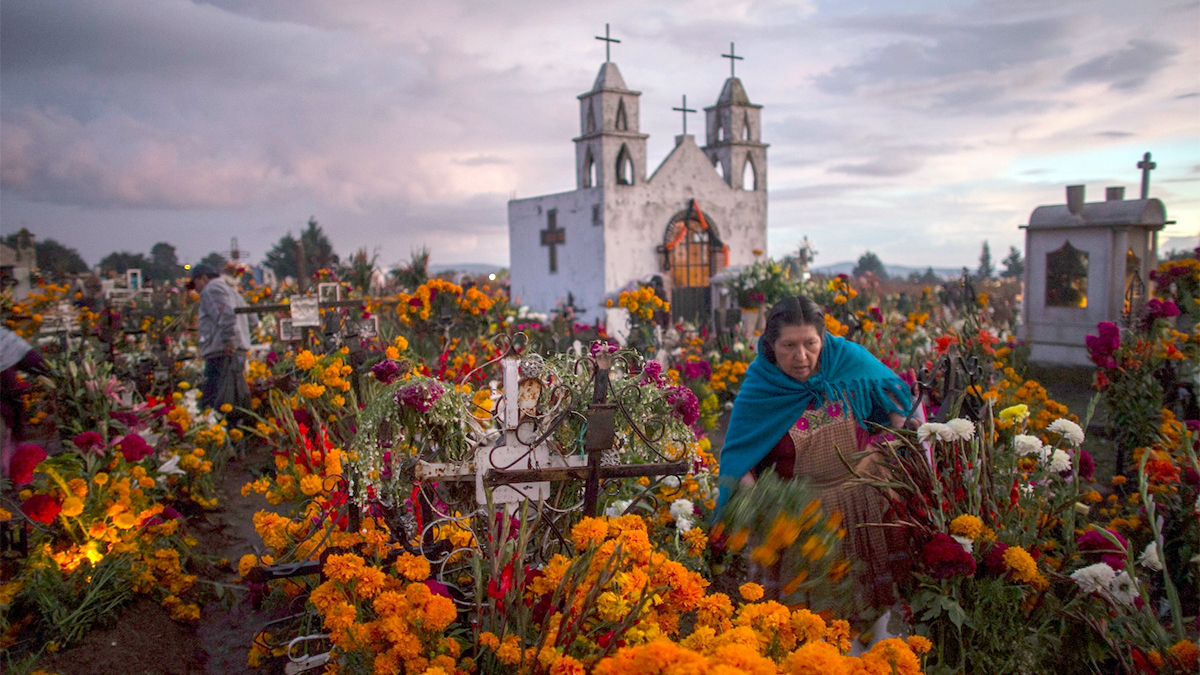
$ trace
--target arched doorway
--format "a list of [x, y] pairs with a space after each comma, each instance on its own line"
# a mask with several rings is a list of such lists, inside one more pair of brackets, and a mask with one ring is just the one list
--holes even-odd
[[663, 272], [669, 274], [672, 283], [670, 303], [673, 320], [690, 320], [699, 325], [708, 324], [712, 314], [712, 295], [710, 285], [711, 276], [727, 265], [725, 248], [714, 225], [703, 213], [696, 201], [692, 200], [688, 208], [674, 215], [665, 230], [663, 244], [659, 250], [662, 257]]

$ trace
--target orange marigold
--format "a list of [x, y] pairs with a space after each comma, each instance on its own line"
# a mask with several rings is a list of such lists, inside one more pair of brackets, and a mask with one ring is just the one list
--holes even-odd
[[760, 584], [749, 582], [739, 586], [739, 593], [744, 599], [750, 602], [755, 602], [761, 599], [764, 595], [764, 589]]
[[835, 646], [819, 641], [805, 644], [788, 656], [784, 666], [783, 672], [793, 675], [849, 675], [849, 669], [846, 661]]

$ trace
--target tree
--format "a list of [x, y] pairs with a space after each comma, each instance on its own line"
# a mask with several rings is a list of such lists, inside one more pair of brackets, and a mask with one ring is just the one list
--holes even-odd
[[999, 275], [1003, 278], [1022, 278], [1024, 270], [1024, 264], [1021, 252], [1014, 246], [1010, 246], [1010, 252], [1002, 261], [1005, 267], [1004, 271]]
[[227, 262], [226, 258], [218, 252], [211, 252], [199, 261], [199, 264], [207, 265], [209, 266], [218, 272], [222, 272]]
[[[34, 244], [38, 267], [47, 278], [57, 281], [63, 280], [66, 275], [86, 273], [89, 268], [76, 249], [68, 247], [52, 239], [47, 239], [42, 241], [35, 241]], [[12, 233], [3, 238], [3, 243], [11, 248], [16, 249], [19, 233]]]
[[142, 269], [144, 275], [150, 267], [152, 263], [144, 254], [138, 253], [136, 254], [123, 251], [111, 253], [101, 260], [99, 265], [100, 269], [106, 272], [114, 272], [118, 274], [123, 274], [129, 269]]
[[178, 261], [175, 247], [167, 242], [158, 242], [150, 250], [151, 267], [147, 272], [147, 277], [151, 279], [167, 281], [173, 280], [184, 275], [184, 270]]
[[[304, 252], [304, 275], [310, 275], [322, 268], [336, 268], [339, 260], [329, 240], [314, 217], [310, 217], [306, 229], [302, 231], [299, 240]], [[299, 277], [296, 240], [289, 231], [268, 252], [264, 259], [264, 264], [269, 267], [281, 278], [288, 276]]]
[[378, 257], [378, 253], [369, 255], [366, 247], [362, 247], [351, 255], [348, 264], [343, 272], [342, 277], [356, 289], [365, 293], [369, 289], [372, 278], [374, 274]]
[[870, 251], [867, 251], [861, 256], [852, 272], [853, 277], [860, 277], [870, 273], [881, 279], [886, 279], [888, 276], [883, 264], [877, 255]]
[[423, 247], [419, 250], [412, 251], [409, 265], [391, 270], [392, 274], [401, 288], [411, 291], [428, 281], [428, 265], [431, 253], [427, 247]]
[[932, 286], [940, 284], [942, 280], [936, 274], [930, 266], [924, 273], [919, 272], [914, 270], [907, 279], [911, 283]]
[[983, 279], [988, 279], [993, 277], [995, 272], [994, 266], [992, 262], [989, 245], [986, 239], [983, 243], [979, 261], [979, 267], [977, 271], [977, 276]]

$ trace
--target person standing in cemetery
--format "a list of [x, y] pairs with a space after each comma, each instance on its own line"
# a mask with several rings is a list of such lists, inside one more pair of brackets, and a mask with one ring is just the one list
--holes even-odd
[[[896, 428], [904, 427], [911, 394], [908, 385], [862, 346], [827, 333], [823, 308], [805, 295], [784, 299], [771, 309], [758, 351], [735, 401], [720, 461], [721, 505], [738, 484], [752, 484], [756, 475], [771, 468], [782, 478], [808, 479], [817, 490], [826, 514], [841, 511], [846, 536], [842, 543], [845, 557], [860, 564], [854, 610], [864, 619], [894, 604], [894, 571], [902, 567], [907, 556], [907, 544], [899, 528], [857, 527], [861, 524], [885, 522], [889, 501], [873, 487], [849, 482], [854, 477], [838, 454], [849, 460], [857, 452], [871, 449], [876, 439], [866, 423], [889, 424]], [[855, 469], [872, 473], [877, 456], [868, 454]]]
[[193, 268], [190, 285], [201, 295], [197, 319], [197, 330], [201, 356], [206, 360], [201, 401], [203, 406], [218, 410], [226, 403], [238, 409], [248, 407], [249, 399], [248, 386], [244, 375], [246, 356], [251, 344], [249, 321], [246, 314], [236, 314], [235, 309], [247, 306], [239, 291], [214, 269], [201, 263]]

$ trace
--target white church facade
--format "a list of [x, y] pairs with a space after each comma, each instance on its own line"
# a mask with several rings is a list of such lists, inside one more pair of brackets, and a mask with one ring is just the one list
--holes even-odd
[[591, 90], [580, 95], [580, 134], [575, 140], [576, 186], [569, 192], [509, 201], [510, 290], [515, 302], [546, 313], [572, 299], [586, 322], [604, 315], [604, 297], [634, 281], [660, 276], [675, 315], [706, 322], [711, 303], [710, 277], [725, 266], [751, 263], [766, 250], [767, 186], [767, 145], [761, 142], [761, 106], [751, 103], [739, 79], [731, 76], [726, 82], [715, 105], [705, 109], [706, 145], [700, 148], [691, 134], [678, 135], [673, 149], [652, 174], [647, 172], [646, 135], [639, 128], [640, 93], [628, 89], [615, 63], [604, 62]]

